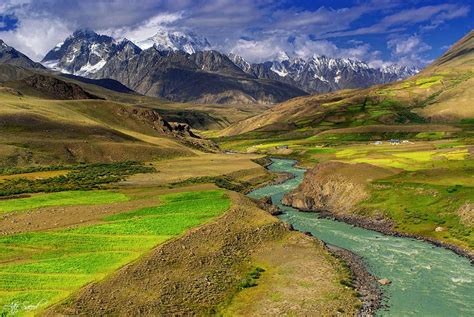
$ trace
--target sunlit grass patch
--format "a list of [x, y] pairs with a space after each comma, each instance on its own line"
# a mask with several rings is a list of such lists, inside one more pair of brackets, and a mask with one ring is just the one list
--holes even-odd
[[357, 158], [352, 160], [351, 161], [351, 162], [356, 163], [365, 163], [370, 164], [381, 167], [396, 168], [398, 168], [406, 170], [415, 170], [419, 168], [415, 166], [413, 166], [403, 161], [399, 160], [395, 160], [388, 158]]
[[312, 154], [328, 154], [335, 153], [339, 150], [332, 148], [325, 148], [322, 147], [318, 148], [312, 148], [306, 149], [307, 153]]
[[404, 158], [420, 162], [427, 162], [432, 160], [433, 156], [433, 155], [437, 153], [433, 151], [417, 151], [413, 152], [397, 153], [392, 154], [393, 156], [401, 158]]
[[28, 198], [24, 198], [12, 199], [0, 201], [0, 213], [5, 212], [29, 210], [42, 207], [74, 205], [85, 205], [108, 204], [116, 202], [122, 202], [130, 199], [125, 194], [109, 191], [66, 191], [62, 192], [36, 195]]
[[421, 132], [416, 135], [415, 138], [422, 139], [434, 140], [438, 139], [442, 139], [446, 134], [446, 132], [438, 131], [436, 132]]
[[342, 100], [331, 102], [321, 104], [321, 106], [326, 107], [330, 107], [334, 106], [335, 107], [344, 105], [350, 103], [346, 100], [344, 99]]
[[156, 243], [170, 238], [164, 234], [158, 237], [152, 236], [123, 236], [74, 234], [59, 230], [57, 231], [23, 233], [0, 238], [0, 246], [2, 249], [8, 247], [23, 248], [30, 248], [37, 251], [32, 258], [42, 258], [44, 255], [49, 256], [49, 254], [56, 253], [60, 254], [66, 252], [93, 252], [99, 250], [104, 251], [142, 251], [151, 247]]
[[217, 215], [219, 213], [215, 213], [194, 211], [194, 212], [160, 215], [144, 215], [147, 217], [138, 217], [130, 219], [110, 222], [110, 223], [72, 229], [68, 232], [86, 234], [126, 235], [177, 235], [187, 229], [197, 225], [203, 221]]
[[68, 274], [24, 274], [0, 272], [0, 290], [5, 291], [12, 290], [10, 291], [29, 290], [71, 290], [79, 287], [93, 280], [90, 275]]
[[467, 149], [461, 149], [457, 150], [448, 152], [440, 153], [439, 155], [449, 160], [465, 160], [469, 155], [469, 153]]
[[464, 143], [460, 141], [456, 141], [456, 142], [443, 143], [437, 144], [434, 146], [438, 149], [444, 149], [448, 148], [461, 147], [465, 145]]
[[190, 207], [189, 201], [193, 201], [193, 206], [195, 206], [197, 211], [200, 215], [212, 214], [216, 212], [220, 212], [223, 209], [227, 209], [231, 206], [229, 201], [219, 189], [214, 191], [200, 192], [177, 193], [162, 195], [160, 198], [165, 204], [154, 207], [145, 208], [131, 212], [113, 215], [106, 217], [105, 220], [110, 221], [146, 216], [158, 216], [175, 215], [182, 212], [185, 216], [191, 216], [195, 214], [195, 209]]
[[367, 154], [367, 151], [362, 149], [350, 148], [348, 149], [341, 150], [336, 152], [336, 157], [339, 158], [350, 158], [356, 156], [364, 155]]
[[105, 273], [135, 259], [138, 255], [138, 253], [121, 251], [123, 252], [99, 252], [83, 253], [69, 254], [63, 257], [54, 258], [28, 263], [15, 263], [1, 267], [2, 272], [20, 273], [69, 274], [90, 274]]
[[433, 76], [429, 77], [426, 77], [417, 79], [415, 84], [421, 88], [428, 88], [436, 84], [440, 83], [443, 78], [443, 76]]
[[[382, 181], [385, 186], [372, 186], [372, 197], [361, 203], [362, 212], [379, 211], [383, 211], [386, 217], [394, 220], [397, 225], [397, 229], [402, 231], [436, 238], [442, 240], [455, 241], [464, 245], [474, 247], [474, 229], [466, 226], [461, 223], [457, 211], [461, 205], [467, 201], [472, 201], [474, 194], [474, 188], [459, 185], [451, 186], [444, 186], [425, 184], [419, 184], [400, 182], [392, 183], [389, 181]], [[435, 231], [437, 227], [445, 228], [442, 232]], [[448, 173], [445, 177], [449, 177]]]
[[48, 305], [48, 303], [62, 299], [66, 297], [68, 293], [64, 291], [53, 291], [43, 290], [34, 292], [30, 291], [22, 291], [0, 292], [0, 316], [14, 316], [23, 314], [40, 309]]

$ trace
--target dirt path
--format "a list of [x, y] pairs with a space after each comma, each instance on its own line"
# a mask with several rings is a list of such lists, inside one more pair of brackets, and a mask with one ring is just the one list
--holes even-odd
[[[292, 231], [284, 224], [257, 207], [247, 198], [234, 193], [230, 193], [234, 203], [232, 209], [214, 222], [189, 231], [180, 238], [161, 245], [140, 260], [123, 268], [105, 280], [88, 286], [64, 302], [50, 308], [45, 314], [49, 316], [64, 315], [95, 316], [100, 315], [127, 316], [177, 316], [208, 315], [217, 313], [239, 296], [239, 284], [257, 264], [269, 270], [262, 274], [262, 281], [268, 279], [267, 283], [261, 285], [267, 289], [272, 285], [278, 285], [284, 294], [291, 294], [295, 284], [303, 286], [298, 293], [299, 300], [285, 310], [297, 315], [317, 309], [335, 315], [339, 307], [353, 308], [357, 301], [350, 290], [345, 289], [338, 281], [342, 274], [333, 266], [335, 261], [320, 244], [300, 233]], [[281, 301], [266, 300], [264, 303], [266, 312], [279, 312], [284, 305]], [[281, 274], [294, 283], [274, 283]], [[305, 269], [303, 274], [294, 274], [302, 264]], [[309, 298], [315, 305], [302, 303]], [[284, 260], [287, 253], [291, 254], [288, 263]], [[260, 284], [253, 289], [260, 289]], [[314, 300], [315, 295], [321, 296]], [[307, 276], [315, 273], [314, 277]]]

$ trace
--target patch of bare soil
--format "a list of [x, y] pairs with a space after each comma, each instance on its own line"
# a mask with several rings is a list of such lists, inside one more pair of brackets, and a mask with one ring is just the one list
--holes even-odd
[[[315, 269], [323, 275], [314, 276], [312, 286], [320, 289], [320, 295], [328, 284], [326, 279], [338, 276], [327, 257], [321, 255], [322, 247], [297, 232], [291, 232], [286, 225], [254, 205], [250, 199], [234, 193], [230, 193], [234, 203], [232, 208], [224, 215], [213, 222], [189, 231], [179, 238], [168, 242], [156, 248], [141, 259], [121, 269], [105, 280], [89, 285], [64, 302], [50, 308], [45, 314], [49, 316], [64, 315], [93, 316], [101, 315], [120, 316], [197, 316], [217, 314], [223, 303], [229, 303], [239, 289], [239, 285], [257, 263], [265, 259], [262, 250], [271, 246], [265, 254], [277, 262], [269, 261], [268, 272], [262, 273], [277, 278], [279, 266], [284, 265], [288, 271], [291, 265], [302, 264], [302, 261], [314, 259], [306, 268], [314, 265], [316, 268], [307, 272], [316, 274]], [[300, 300], [291, 310], [297, 314], [304, 311]], [[300, 274], [295, 274], [293, 282], [305, 284]], [[291, 249], [290, 264], [285, 264], [284, 256]], [[302, 255], [299, 262], [294, 262], [300, 252], [304, 253], [313, 249], [307, 256]], [[292, 285], [280, 285], [290, 294]], [[301, 295], [311, 299], [312, 294], [301, 291]], [[336, 292], [342, 292], [344, 288], [340, 284]], [[272, 247], [279, 252], [272, 256]], [[293, 266], [293, 272], [298, 272], [298, 266]], [[282, 247], [274, 245], [286, 241]], [[271, 305], [267, 305], [267, 309], [272, 309]], [[282, 307], [281, 303], [275, 306]], [[337, 313], [334, 309], [331, 314]]]
[[461, 219], [461, 220], [465, 225], [472, 226], [474, 225], [474, 203], [465, 202], [458, 210], [457, 213]]
[[11, 213], [0, 216], [0, 235], [12, 234], [16, 233], [38, 231], [68, 227], [76, 225], [83, 225], [97, 223], [102, 218], [107, 215], [131, 211], [136, 209], [155, 206], [159, 203], [157, 198], [151, 199], [132, 201], [102, 205], [61, 206], [34, 209], [29, 211], [15, 213]]

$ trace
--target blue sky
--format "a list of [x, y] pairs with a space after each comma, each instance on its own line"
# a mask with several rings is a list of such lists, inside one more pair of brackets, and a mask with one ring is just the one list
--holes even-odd
[[159, 29], [190, 31], [208, 38], [214, 48], [227, 52], [234, 52], [251, 61], [261, 61], [275, 58], [281, 50], [291, 55], [306, 58], [316, 55], [351, 58], [367, 61], [374, 66], [397, 63], [413, 66], [423, 66], [435, 58], [474, 27], [474, 16], [471, 1], [389, 0], [320, 1], [298, 0], [289, 1], [251, 0], [215, 0], [211, 1], [195, 0], [84, 0], [80, 1], [66, 0], [1, 0], [0, 5], [0, 38], [36, 60], [40, 60], [47, 51], [63, 40], [77, 28], [87, 28], [119, 38], [125, 37], [135, 40], [141, 40], [155, 34]]

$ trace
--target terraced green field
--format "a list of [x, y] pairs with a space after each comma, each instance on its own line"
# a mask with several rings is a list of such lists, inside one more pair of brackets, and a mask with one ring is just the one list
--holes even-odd
[[56, 302], [65, 298], [73, 292], [88, 283], [102, 279], [108, 274], [141, 256], [155, 246], [193, 227], [208, 221], [221, 214], [230, 207], [230, 201], [221, 189], [204, 191], [169, 194], [160, 196], [161, 205], [106, 217], [100, 224], [69, 229], [40, 232], [33, 232], [0, 237], [0, 247], [2, 251], [0, 257], [0, 316], [13, 314], [26, 315], [35, 313]]
[[126, 201], [130, 199], [124, 194], [116, 192], [103, 190], [105, 191], [69, 191], [54, 193], [36, 195], [32, 197], [0, 201], [0, 213], [15, 211], [21, 211], [44, 207], [55, 206], [78, 205], [110, 204], [110, 203]]

